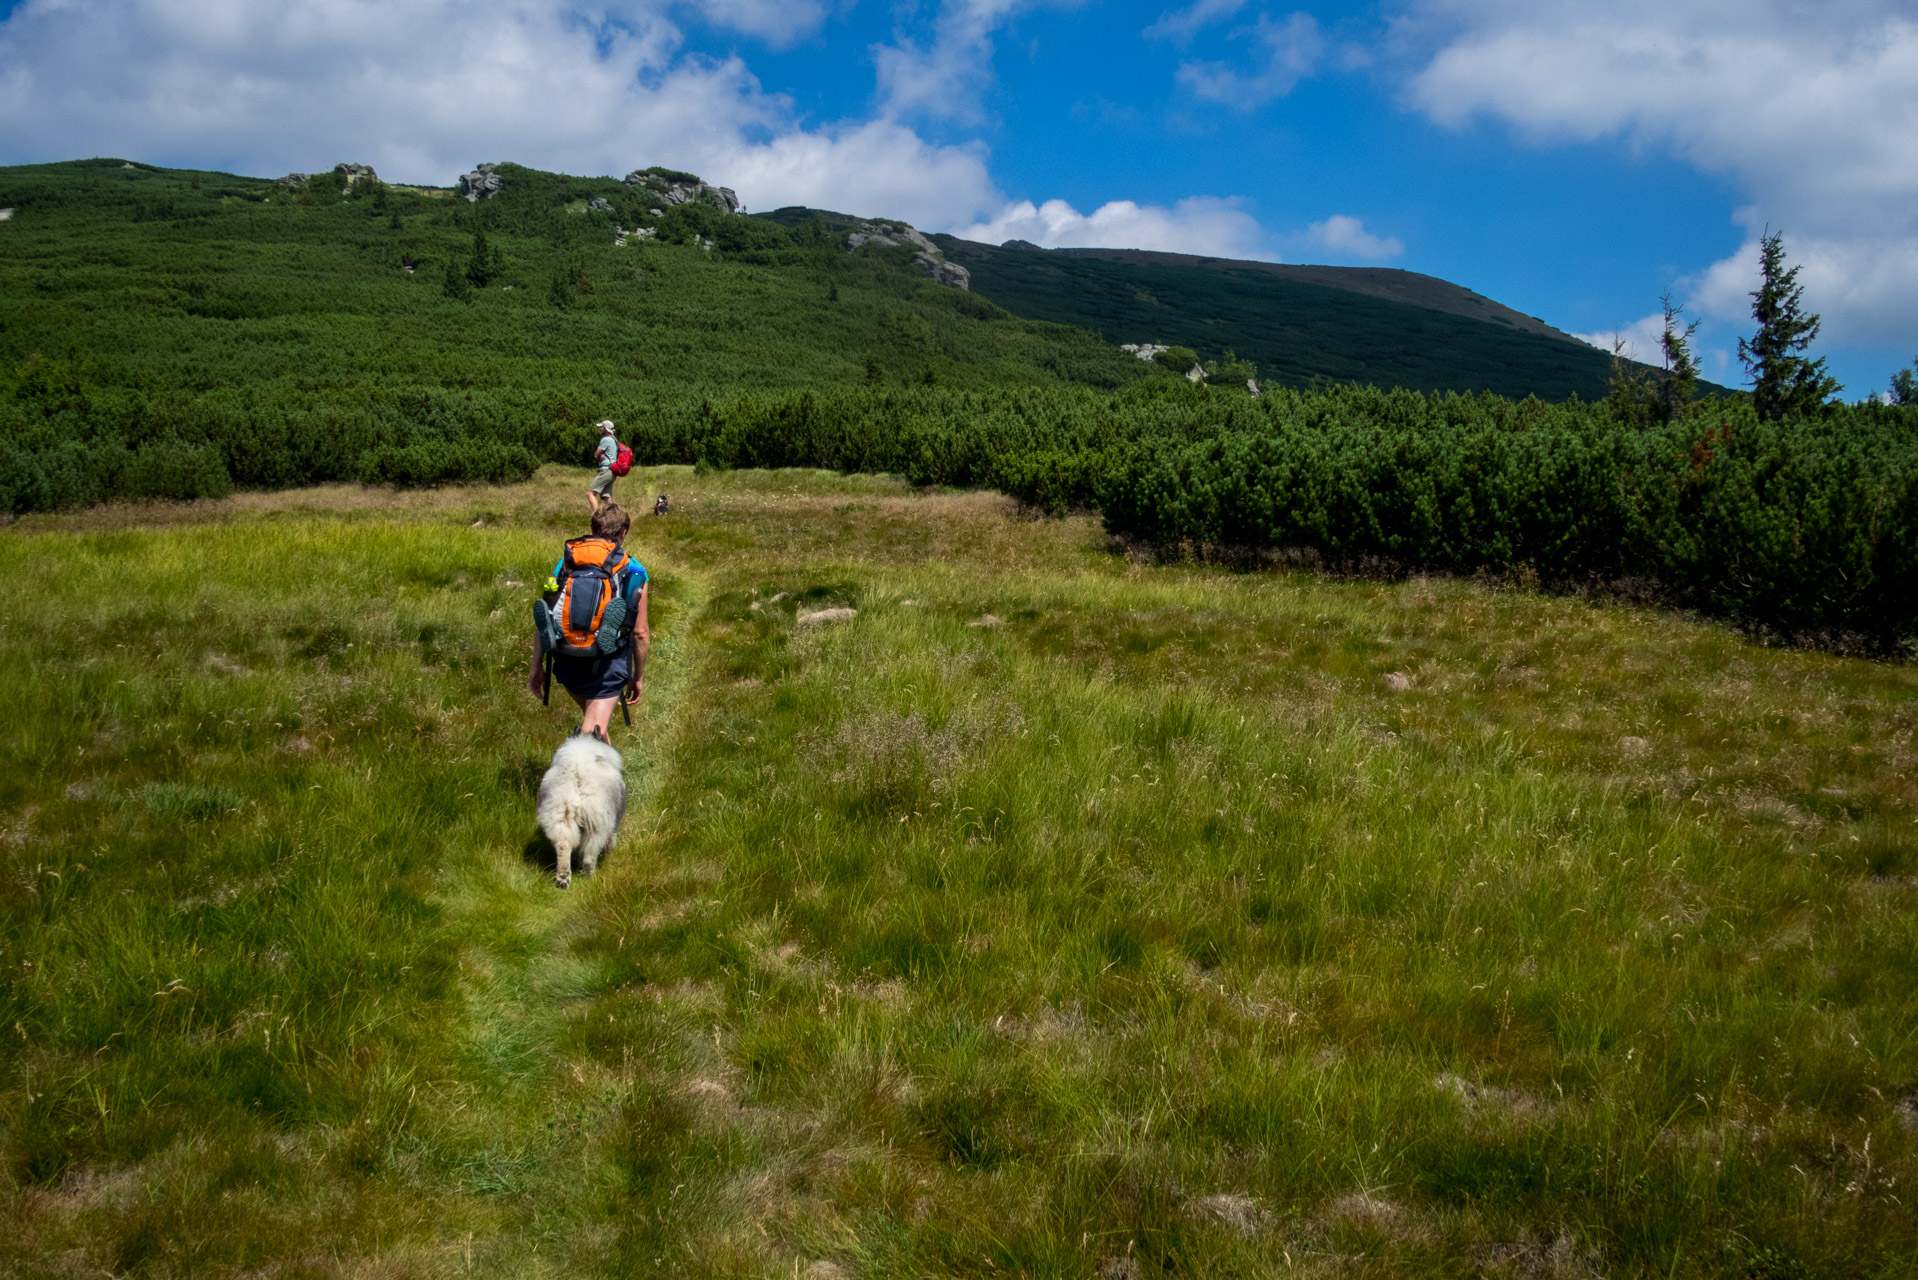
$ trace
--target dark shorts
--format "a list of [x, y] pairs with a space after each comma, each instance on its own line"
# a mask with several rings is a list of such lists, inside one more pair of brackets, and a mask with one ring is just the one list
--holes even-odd
[[575, 696], [591, 700], [619, 696], [631, 677], [631, 649], [623, 649], [613, 656], [589, 658], [556, 654], [553, 659], [554, 680]]

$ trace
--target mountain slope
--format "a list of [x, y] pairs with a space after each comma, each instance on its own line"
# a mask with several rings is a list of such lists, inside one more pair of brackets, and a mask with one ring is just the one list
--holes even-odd
[[997, 247], [935, 235], [949, 259], [969, 269], [974, 291], [1019, 315], [1096, 329], [1114, 343], [1169, 343], [1191, 347], [1210, 359], [1229, 349], [1258, 365], [1262, 379], [1297, 386], [1324, 379], [1439, 391], [1490, 391], [1515, 397], [1600, 399], [1610, 371], [1609, 356], [1538, 321], [1449, 282], [1404, 271], [1263, 263], [1141, 251], [1097, 249], [1042, 250], [1015, 242]]
[[[1473, 291], [1440, 278], [1395, 268], [1359, 267], [1267, 262], [1144, 250], [1097, 248], [1061, 248], [1045, 251], [1059, 256], [1114, 262], [1196, 267], [1225, 272], [1248, 272], [1308, 284], [1322, 285], [1493, 323], [1565, 341], [1579, 342], [1571, 335]], [[1016, 241], [1001, 247], [1025, 247]]]
[[417, 482], [516, 476], [541, 460], [583, 457], [595, 420], [690, 422], [708, 400], [807, 389], [1118, 387], [1154, 374], [1089, 332], [1018, 318], [971, 294], [925, 282], [894, 254], [845, 251], [842, 239], [808, 227], [794, 231], [702, 204], [674, 205], [643, 185], [494, 165], [498, 194], [470, 203], [451, 189], [390, 186], [334, 173], [289, 182], [98, 160], [0, 168], [0, 362], [0, 513], [142, 494], [169, 497], [352, 478]]

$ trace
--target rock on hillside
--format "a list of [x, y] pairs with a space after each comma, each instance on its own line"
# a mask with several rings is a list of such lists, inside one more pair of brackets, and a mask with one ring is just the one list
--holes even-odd
[[492, 163], [481, 163], [472, 171], [460, 176], [457, 188], [458, 194], [471, 203], [497, 195], [501, 188], [501, 179], [495, 171], [497, 166]]
[[948, 261], [943, 251], [916, 229], [903, 222], [875, 220], [862, 223], [847, 236], [848, 249], [855, 249], [867, 245], [887, 247], [909, 246], [915, 249], [914, 265], [925, 275], [941, 285], [969, 291], [971, 274], [966, 268]]
[[743, 213], [743, 206], [733, 189], [709, 185], [693, 175], [655, 168], [630, 172], [623, 181], [639, 193], [652, 196], [664, 206], [692, 204], [705, 204], [732, 214]]
[[[348, 162], [342, 162], [334, 166], [331, 172], [339, 176], [347, 188], [361, 181], [378, 181], [378, 176], [373, 166]], [[288, 174], [276, 180], [276, 184], [291, 189], [296, 189], [318, 174], [296, 173]]]

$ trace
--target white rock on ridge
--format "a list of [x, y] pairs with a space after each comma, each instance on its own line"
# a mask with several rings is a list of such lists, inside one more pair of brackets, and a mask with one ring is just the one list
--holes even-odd
[[909, 224], [874, 220], [863, 223], [847, 236], [848, 248], [858, 248], [869, 244], [890, 247], [910, 245], [929, 255], [943, 256], [935, 244]]
[[[627, 185], [638, 188], [655, 197], [665, 206], [704, 203], [732, 214], [744, 213], [744, 207], [733, 189], [713, 186], [697, 179], [687, 182], [649, 171], [635, 170], [623, 179]], [[656, 216], [663, 211], [654, 209], [648, 211]]]
[[471, 203], [497, 195], [501, 188], [501, 180], [496, 171], [497, 165], [492, 163], [480, 163], [474, 170], [459, 177], [457, 188], [458, 194]]
[[595, 212], [610, 212], [612, 207], [607, 199], [603, 197], [595, 197], [586, 206], [588, 211]]
[[293, 172], [275, 180], [276, 185], [291, 189], [296, 189], [306, 182], [312, 175], [304, 173]]
[[0, 221], [7, 221], [12, 219], [15, 211], [12, 207], [0, 208]]
[[1166, 345], [1146, 343], [1142, 344], [1122, 344], [1120, 350], [1132, 353], [1141, 361], [1150, 362], [1154, 361], [1158, 355], [1171, 349]]
[[1207, 377], [1202, 364], [1196, 363], [1184, 375], [1188, 381], [1195, 383], [1201, 382]]
[[921, 273], [940, 285], [969, 291], [969, 270], [948, 260], [936, 244], [906, 223], [874, 220], [863, 223], [847, 236], [848, 249], [852, 250], [869, 245], [884, 247], [909, 246], [915, 248], [914, 265]]

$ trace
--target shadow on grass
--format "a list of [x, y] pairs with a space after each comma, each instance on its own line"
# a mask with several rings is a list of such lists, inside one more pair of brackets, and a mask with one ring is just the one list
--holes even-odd
[[555, 873], [557, 865], [557, 853], [549, 838], [540, 830], [536, 830], [524, 846], [522, 852], [522, 860], [529, 866], [539, 869], [543, 874], [550, 875]]

